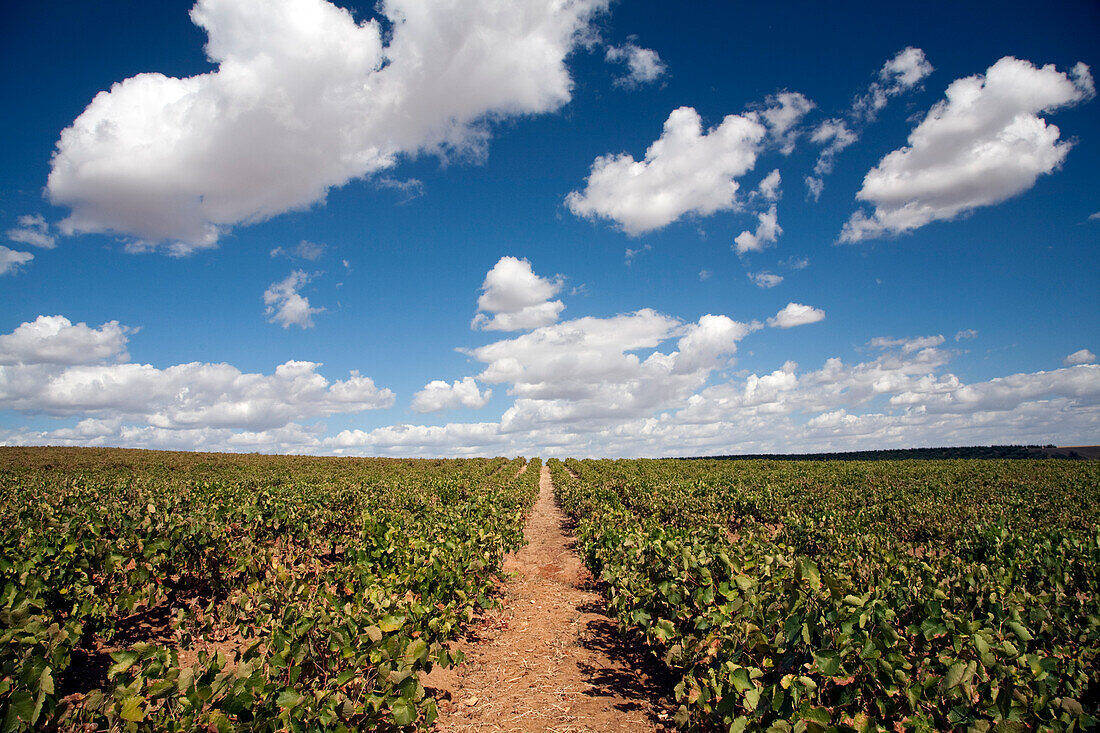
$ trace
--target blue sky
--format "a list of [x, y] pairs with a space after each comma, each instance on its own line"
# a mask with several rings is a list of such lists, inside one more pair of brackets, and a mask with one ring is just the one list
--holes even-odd
[[146, 4], [43, 2], [5, 5], [2, 85], [8, 99], [0, 192], [0, 443], [383, 455], [674, 455], [1009, 443], [1085, 444], [1100, 440], [1100, 195], [1100, 104], [1095, 98], [1100, 7], [1083, 1], [1040, 14], [1025, 4], [968, 3], [912, 8], [850, 3], [813, 15], [797, 7], [630, 2], [391, 2], [379, 6], [306, 0], [205, 0]]

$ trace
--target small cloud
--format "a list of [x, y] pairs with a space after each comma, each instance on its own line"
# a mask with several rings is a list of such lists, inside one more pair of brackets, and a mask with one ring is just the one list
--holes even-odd
[[781, 283], [785, 279], [781, 276], [766, 271], [757, 273], [748, 273], [749, 279], [753, 281], [758, 287], [766, 289], [774, 287]]
[[1092, 214], [1088, 217], [1088, 220], [1093, 221], [1100, 221], [1100, 211], [1099, 211]]
[[974, 329], [964, 329], [966, 330], [961, 330], [955, 334], [954, 339], [956, 342], [964, 340], [968, 340], [976, 338], [978, 334], [978, 331]]
[[307, 240], [302, 240], [292, 248], [277, 247], [270, 252], [271, 257], [283, 257], [301, 259], [311, 261], [317, 261], [324, 253], [328, 246], [323, 244], [311, 242]]
[[806, 176], [804, 180], [807, 187], [807, 198], [812, 198], [815, 202], [819, 201], [821, 193], [823, 192], [824, 183], [823, 179], [811, 176]]
[[768, 201], [776, 201], [782, 196], [781, 185], [781, 176], [778, 169], [774, 169], [762, 180], [752, 195], [755, 197], [760, 197]]
[[796, 257], [792, 255], [779, 263], [782, 266], [794, 270], [802, 270], [809, 266], [810, 260], [805, 257]]
[[641, 254], [643, 254], [652, 250], [652, 246], [650, 244], [646, 244], [641, 247], [636, 249], [628, 248], [625, 249], [624, 261], [627, 266], [631, 265], [636, 257]]
[[777, 220], [777, 207], [773, 204], [768, 211], [758, 213], [758, 224], [755, 233], [746, 230], [737, 236], [733, 248], [740, 256], [751, 251], [761, 251], [776, 241], [783, 231]]
[[1066, 366], [1073, 366], [1085, 364], [1090, 364], [1096, 362], [1096, 355], [1088, 349], [1081, 349], [1067, 356], [1062, 363]]
[[0, 275], [13, 274], [19, 270], [21, 266], [34, 259], [33, 253], [13, 250], [0, 244]]
[[945, 339], [942, 335], [935, 335], [933, 336], [919, 337], [907, 339], [897, 339], [886, 337], [875, 337], [867, 344], [873, 348], [882, 349], [901, 347], [903, 353], [908, 353], [938, 346], [944, 343]]
[[419, 179], [411, 178], [404, 180], [396, 179], [389, 177], [381, 177], [374, 179], [374, 183], [380, 188], [388, 189], [397, 191], [404, 196], [397, 203], [401, 205], [408, 203], [424, 195], [424, 185]]
[[345, 269], [349, 271], [351, 270], [351, 266], [349, 260], [345, 259], [342, 259], [342, 264]]
[[627, 74], [616, 78], [614, 84], [618, 86], [631, 89], [655, 81], [666, 73], [667, 67], [660, 58], [656, 51], [638, 46], [631, 41], [622, 45], [608, 47], [604, 59], [609, 63], [622, 63], [627, 65]]
[[265, 292], [263, 297], [269, 322], [277, 323], [285, 329], [292, 325], [296, 325], [304, 329], [313, 327], [312, 315], [322, 312], [325, 308], [312, 308], [308, 299], [297, 291], [311, 280], [311, 276], [300, 270], [295, 270], [283, 281], [272, 284]]
[[706, 281], [712, 277], [712, 273], [709, 269], [704, 269], [699, 271], [699, 279], [702, 281]]
[[56, 247], [56, 237], [49, 233], [50, 227], [42, 215], [23, 215], [18, 220], [18, 226], [7, 231], [6, 236], [11, 241], [46, 249], [52, 249]]
[[906, 47], [880, 69], [878, 81], [872, 83], [865, 94], [860, 96], [854, 103], [853, 112], [869, 121], [874, 119], [885, 106], [890, 98], [897, 96], [916, 87], [934, 70], [921, 49], [912, 47]]
[[814, 323], [825, 319], [825, 311], [805, 305], [791, 302], [774, 316], [766, 320], [769, 326], [781, 328], [787, 328]]
[[777, 94], [768, 96], [765, 101], [765, 108], [757, 112], [768, 128], [769, 137], [778, 147], [783, 155], [789, 155], [793, 152], [797, 139], [804, 131], [798, 126], [803, 117], [816, 106], [814, 102], [798, 92], [783, 91]]
[[814, 131], [811, 136], [811, 141], [824, 147], [814, 166], [814, 174], [819, 177], [832, 172], [835, 164], [835, 160], [838, 154], [858, 140], [857, 134], [850, 129], [844, 120], [834, 118], [822, 122]]

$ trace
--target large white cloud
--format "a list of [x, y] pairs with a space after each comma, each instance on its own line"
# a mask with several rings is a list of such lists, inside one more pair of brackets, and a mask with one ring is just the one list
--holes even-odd
[[130, 331], [115, 321], [108, 322], [95, 329], [84, 323], [73, 324], [69, 319], [61, 315], [49, 316], [40, 315], [32, 322], [24, 322], [8, 334], [0, 335], [0, 365], [20, 365], [49, 364], [64, 365], [95, 364], [107, 361], [128, 361], [129, 356], [125, 349]]
[[477, 329], [509, 331], [527, 330], [554, 323], [565, 306], [560, 300], [549, 300], [563, 288], [563, 280], [559, 276], [552, 279], [540, 277], [534, 273], [528, 260], [504, 255], [487, 274], [482, 286], [482, 293], [478, 300], [478, 312], [470, 326]]
[[[487, 365], [477, 378], [487, 384], [508, 384], [508, 394], [517, 399], [501, 418], [501, 430], [512, 433], [530, 430], [540, 425], [634, 417], [673, 406], [706, 383], [713, 371], [726, 365], [741, 339], [760, 326], [738, 322], [722, 315], [706, 315], [690, 325], [648, 308], [607, 318], [586, 317], [541, 328], [520, 336], [467, 351], [471, 356]], [[660, 350], [661, 344], [675, 340], [675, 349]]]
[[[272, 426], [253, 424], [242, 429], [204, 423], [162, 427], [143, 414], [105, 413], [53, 431], [20, 429], [0, 432], [0, 442], [14, 444], [122, 445], [136, 447], [274, 452], [439, 456], [444, 455], [643, 456], [828, 451], [896, 447], [1022, 443], [1081, 444], [1100, 429], [1100, 366], [1089, 364], [968, 383], [947, 369], [955, 352], [937, 348], [941, 337], [875, 338], [876, 358], [854, 363], [831, 357], [818, 369], [803, 371], [791, 360], [770, 371], [713, 380], [743, 336], [757, 327], [714, 315], [688, 325], [650, 310], [604, 319], [576, 319], [479, 349], [490, 370], [520, 396], [499, 421], [437, 425], [396, 424], [372, 429], [346, 429], [332, 436], [323, 425], [291, 421]], [[675, 350], [657, 348], [675, 338]], [[560, 356], [554, 364], [542, 364], [546, 356]], [[573, 367], [584, 372], [571, 380]]]
[[427, 413], [461, 408], [479, 409], [488, 404], [492, 391], [488, 389], [482, 392], [472, 377], [466, 377], [451, 383], [441, 380], [433, 380], [414, 395], [411, 405], [412, 410], [419, 413]]
[[291, 360], [277, 367], [272, 375], [245, 373], [230, 365], [194, 362], [161, 369], [148, 364], [125, 363], [126, 329], [112, 321], [96, 329], [56, 316], [37, 318], [0, 337], [0, 409], [63, 416], [83, 416], [105, 419], [139, 420], [152, 427], [163, 429], [203, 428], [239, 428], [265, 430], [282, 427], [295, 420], [388, 407], [394, 403], [394, 394], [353, 371], [348, 379], [331, 382], [317, 372], [320, 363]]
[[766, 107], [739, 115], [728, 115], [715, 127], [704, 130], [700, 116], [694, 108], [682, 107], [673, 111], [665, 122], [661, 136], [648, 148], [641, 162], [626, 153], [599, 156], [593, 163], [583, 191], [572, 191], [566, 198], [566, 205], [575, 215], [590, 219], [607, 219], [632, 236], [661, 228], [687, 215], [709, 216], [717, 212], [734, 209], [738, 202], [739, 178], [754, 167], [758, 156], [766, 143], [772, 140], [784, 150], [793, 145], [798, 122], [813, 105], [802, 94], [785, 92], [769, 98]]
[[149, 72], [127, 79], [100, 93], [60, 136], [47, 186], [51, 202], [72, 209], [62, 226], [67, 232], [112, 232], [131, 238], [131, 247], [141, 250], [165, 241], [177, 255], [215, 244], [220, 234], [236, 223], [257, 221], [322, 201], [330, 188], [394, 166], [400, 155], [424, 151], [478, 155], [488, 142], [488, 122], [497, 118], [554, 111], [570, 99], [572, 83], [564, 59], [589, 32], [589, 20], [606, 6], [606, 0], [539, 0], [507, 4], [490, 0], [386, 0], [377, 9], [386, 22], [372, 19], [357, 24], [351, 13], [324, 0], [198, 0], [190, 18], [208, 34], [206, 52], [216, 71], [182, 79]]
[[1086, 65], [1079, 62], [1067, 75], [1051, 65], [1038, 68], [1027, 61], [1004, 57], [982, 74], [956, 80], [947, 88], [946, 99], [936, 104], [909, 136], [909, 145], [889, 153], [867, 174], [857, 198], [874, 206], [873, 212], [856, 211], [843, 228], [839, 241], [852, 242], [910, 231], [937, 220], [951, 220], [978, 207], [996, 204], [1032, 188], [1038, 177], [1058, 169], [1072, 145], [1060, 139], [1060, 130], [1038, 115], [1094, 97], [1094, 83]]

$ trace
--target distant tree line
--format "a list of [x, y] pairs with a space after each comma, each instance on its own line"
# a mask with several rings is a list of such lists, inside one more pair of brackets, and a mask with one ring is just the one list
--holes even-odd
[[922, 460], [966, 459], [1044, 459], [1087, 460], [1090, 456], [1083, 455], [1077, 451], [1052, 445], [998, 445], [989, 446], [915, 448], [822, 453], [725, 455], [684, 458], [688, 460], [712, 459], [717, 460], [757, 460], [872, 461], [917, 459]]

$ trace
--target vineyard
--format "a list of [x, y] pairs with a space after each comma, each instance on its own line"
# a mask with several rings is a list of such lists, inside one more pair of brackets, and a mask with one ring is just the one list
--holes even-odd
[[418, 673], [455, 662], [448, 644], [489, 599], [503, 556], [521, 544], [524, 517], [537, 491], [538, 469], [519, 473], [524, 460], [484, 459], [444, 461], [365, 459], [323, 459], [51, 449], [5, 449], [0, 464], [0, 707], [3, 730], [353, 730], [401, 727], [433, 720], [436, 702], [425, 695]]
[[[0, 449], [0, 732], [26, 730], [282, 731], [431, 729], [438, 708], [423, 674], [461, 664], [470, 625], [502, 601], [501, 570], [505, 556], [523, 546], [525, 523], [539, 493], [539, 459], [413, 460], [247, 456], [88, 449]], [[549, 474], [580, 550], [619, 629], [668, 670], [677, 726], [698, 731], [1094, 730], [1100, 717], [1100, 463], [1027, 460], [824, 462], [554, 459]]]
[[1097, 463], [966, 461], [871, 463], [735, 463], [712, 461], [551, 461], [550, 465], [564, 509], [574, 517], [587, 562], [607, 585], [611, 608], [624, 630], [639, 633], [677, 675], [678, 724], [742, 731], [916, 730], [941, 731], [1089, 730], [1095, 727], [1100, 706], [1100, 470]]

